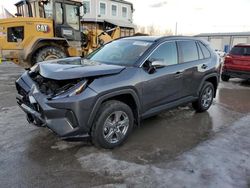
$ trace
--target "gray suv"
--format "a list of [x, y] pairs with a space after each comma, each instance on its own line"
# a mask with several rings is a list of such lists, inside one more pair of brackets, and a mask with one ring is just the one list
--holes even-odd
[[121, 144], [125, 141], [135, 125], [139, 125], [142, 119], [155, 115], [165, 110], [186, 104], [191, 103], [197, 112], [206, 111], [211, 105], [218, 86], [220, 65], [218, 57], [205, 41], [190, 37], [157, 37], [141, 36], [124, 38], [108, 43], [94, 52], [84, 59], [78, 58], [68, 58], [38, 63], [28, 70], [16, 81], [17, 95], [17, 102], [26, 114], [29, 122], [37, 126], [49, 128], [63, 139], [69, 139], [90, 137], [93, 143], [97, 146], [105, 148], [113, 148]]

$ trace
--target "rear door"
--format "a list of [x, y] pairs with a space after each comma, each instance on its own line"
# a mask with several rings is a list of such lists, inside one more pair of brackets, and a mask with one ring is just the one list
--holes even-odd
[[180, 93], [180, 97], [182, 98], [190, 96], [195, 96], [197, 92], [197, 90], [201, 82], [201, 80], [204, 75], [204, 73], [208, 67], [207, 62], [204, 58], [203, 53], [202, 53], [200, 48], [195, 40], [181, 40], [177, 42], [179, 54], [180, 63], [181, 65], [180, 70], [182, 71], [182, 75], [183, 79], [182, 88]]

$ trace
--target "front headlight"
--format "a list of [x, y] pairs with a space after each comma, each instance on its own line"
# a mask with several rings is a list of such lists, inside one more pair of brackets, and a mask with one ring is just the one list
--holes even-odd
[[73, 88], [75, 89], [69, 94], [67, 95], [70, 97], [78, 95], [82, 93], [85, 89], [87, 85], [87, 81], [84, 81], [84, 82], [80, 84], [77, 88]]
[[63, 92], [56, 96], [51, 99], [55, 99], [53, 100], [57, 99], [60, 99], [68, 97], [76, 96], [80, 94], [85, 90], [87, 86], [87, 82], [89, 81], [86, 80], [84, 81], [83, 81], [77, 84], [68, 90]]

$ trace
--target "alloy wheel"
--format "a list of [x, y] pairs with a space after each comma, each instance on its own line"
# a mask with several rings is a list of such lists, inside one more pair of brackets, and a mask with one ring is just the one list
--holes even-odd
[[107, 118], [104, 124], [103, 131], [103, 135], [105, 140], [109, 143], [113, 144], [117, 143], [125, 137], [127, 133], [129, 126], [129, 118], [127, 114], [125, 112], [121, 111], [115, 111]]
[[204, 108], [208, 108], [211, 104], [213, 97], [213, 89], [211, 87], [207, 87], [204, 91], [202, 95], [202, 99], [201, 102]]

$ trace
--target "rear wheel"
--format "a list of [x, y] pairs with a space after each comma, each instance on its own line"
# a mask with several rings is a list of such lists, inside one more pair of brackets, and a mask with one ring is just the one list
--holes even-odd
[[91, 134], [93, 144], [98, 147], [102, 147], [107, 149], [111, 149], [120, 145], [126, 140], [129, 134], [133, 128], [134, 122], [133, 112], [129, 106], [119, 101], [111, 100], [113, 101], [108, 101], [102, 104], [100, 109], [96, 117], [97, 117], [96, 121], [93, 126]]
[[59, 47], [51, 46], [49, 47], [45, 47], [41, 49], [36, 53], [35, 54], [33, 58], [32, 59], [32, 63], [35, 64], [35, 63], [49, 60], [58, 59], [67, 57], [66, 53], [60, 48]]
[[208, 110], [211, 105], [213, 101], [214, 95], [214, 88], [213, 84], [209, 82], [205, 82], [201, 90], [199, 95], [199, 99], [196, 101], [192, 103], [193, 108], [198, 112], [203, 112], [207, 110]]
[[230, 78], [231, 77], [223, 74], [221, 76], [222, 81], [226, 81], [225, 82], [229, 81]]

